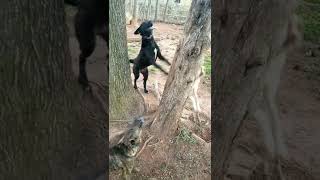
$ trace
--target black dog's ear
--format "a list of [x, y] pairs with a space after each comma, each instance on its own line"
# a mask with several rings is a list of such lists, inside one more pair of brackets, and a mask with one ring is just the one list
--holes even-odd
[[140, 27], [133, 33], [136, 34], [140, 34]]

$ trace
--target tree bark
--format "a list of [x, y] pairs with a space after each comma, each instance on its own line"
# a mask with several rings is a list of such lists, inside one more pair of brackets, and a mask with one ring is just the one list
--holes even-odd
[[183, 108], [197, 77], [199, 77], [203, 60], [202, 53], [209, 48], [209, 37], [211, 26], [211, 0], [193, 0], [186, 23], [184, 30], [184, 38], [180, 42], [176, 51], [173, 61], [160, 103], [153, 129], [164, 137], [170, 137], [175, 131], [177, 127], [177, 120], [180, 118]]
[[[40, 180], [44, 179], [53, 180], [59, 179], [64, 180], [74, 179], [81, 176], [93, 178], [97, 171], [105, 170], [107, 159], [106, 153], [107, 125], [106, 120], [107, 116], [99, 102], [86, 93], [82, 92], [72, 71], [68, 40], [68, 35], [65, 17], [63, 1], [53, 0], [49, 1], [43, 0], [36, 1], [24, 0], [2, 2], [0, 14], [3, 19], [0, 24], [1, 42], [0, 55], [1, 59], [0, 68], [0, 160], [0, 179], [27, 179]], [[86, 107], [88, 103], [93, 105]], [[94, 113], [94, 117], [89, 115]]]
[[214, 17], [213, 21], [214, 27], [213, 33], [214, 37], [213, 56], [213, 89], [212, 116], [214, 127], [214, 131], [213, 160], [214, 158], [213, 175], [214, 179], [223, 179], [224, 176], [235, 177], [247, 179], [259, 165], [264, 164], [265, 175], [271, 173], [271, 179], [279, 179], [281, 175], [281, 169], [279, 166], [279, 159], [286, 156], [285, 145], [281, 136], [281, 128], [279, 122], [279, 116], [276, 97], [282, 67], [285, 62], [287, 48], [293, 43], [290, 31], [294, 29], [291, 19], [293, 11], [292, 1], [278, 0], [274, 0], [230, 2], [218, 0], [214, 2]]
[[110, 31], [109, 38], [110, 36], [110, 50], [109, 48], [110, 56], [109, 65], [110, 69], [109, 78], [109, 110], [111, 119], [132, 119], [132, 117], [139, 116], [143, 114], [145, 110], [143, 98], [141, 94], [136, 91], [133, 87], [131, 78], [127, 47], [127, 42], [125, 20], [125, 11], [124, 0], [111, 0], [109, 13], [110, 21], [109, 27]]

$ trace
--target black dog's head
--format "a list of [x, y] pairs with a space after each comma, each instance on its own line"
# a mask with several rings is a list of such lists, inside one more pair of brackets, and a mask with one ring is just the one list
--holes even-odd
[[134, 33], [135, 34], [140, 34], [142, 36], [151, 36], [154, 28], [153, 25], [152, 21], [148, 20], [149, 21], [144, 21]]

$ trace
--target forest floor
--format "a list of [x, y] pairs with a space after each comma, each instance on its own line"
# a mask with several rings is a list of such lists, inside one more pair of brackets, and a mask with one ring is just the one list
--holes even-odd
[[[198, 92], [200, 104], [202, 112], [200, 116], [202, 123], [198, 123], [193, 120], [193, 112], [191, 100], [188, 100], [179, 123], [179, 134], [172, 138], [170, 142], [165, 143], [165, 146], [170, 146], [169, 151], [163, 151], [163, 145], [158, 146], [159, 142], [155, 142], [151, 140], [136, 161], [136, 166], [140, 171], [133, 174], [133, 179], [200, 179], [207, 180], [211, 179], [211, 169], [210, 171], [211, 161], [210, 145], [211, 139], [211, 123], [210, 119], [211, 109], [211, 81], [210, 77], [211, 63], [210, 59], [211, 53], [209, 48], [205, 53], [204, 58], [205, 62], [204, 67], [205, 75], [201, 81]], [[146, 119], [151, 121], [152, 114], [155, 112], [159, 104], [159, 94], [161, 97], [167, 76], [154, 67], [149, 66], [149, 78], [147, 82], [148, 94], [143, 93], [143, 79], [141, 75], [137, 83], [138, 91], [143, 95], [147, 109]], [[154, 36], [160, 48], [162, 55], [172, 62], [180, 38], [183, 34], [183, 26], [160, 23], [155, 23]], [[127, 32], [129, 58], [135, 58], [138, 54], [141, 44], [139, 35], [132, 34], [138, 28], [128, 25]], [[126, 125], [125, 123], [111, 122], [110, 138]], [[156, 61], [169, 72], [170, 67], [160, 60]], [[144, 130], [143, 141], [149, 138], [148, 130]], [[114, 174], [111, 179], [119, 179]], [[191, 135], [192, 132], [196, 136]], [[165, 161], [162, 157], [166, 157]]]
[[[279, 101], [281, 113], [281, 121], [289, 151], [289, 157], [304, 165], [320, 180], [320, 159], [320, 142], [318, 138], [320, 134], [319, 128], [320, 124], [320, 45], [312, 43], [303, 43], [301, 47], [296, 49], [288, 54], [288, 60], [283, 72], [279, 96]], [[167, 144], [171, 148], [166, 152], [158, 148], [158, 143], [151, 140], [146, 147], [143, 152], [137, 159], [137, 167], [140, 171], [133, 174], [133, 179], [141, 180], [146, 179], [176, 179], [205, 180], [210, 179], [211, 173], [211, 155], [210, 151], [211, 133], [211, 123], [210, 119], [211, 109], [211, 96], [210, 61], [210, 50], [205, 54], [205, 65], [206, 75], [202, 80], [198, 93], [202, 110], [201, 118], [206, 121], [200, 124], [194, 123], [191, 104], [189, 100], [182, 114], [182, 117], [179, 122], [180, 133]], [[172, 61], [178, 42], [183, 32], [183, 26], [174, 25], [159, 23], [154, 23], [156, 28], [154, 33], [163, 55]], [[158, 90], [162, 93], [166, 80], [166, 76], [155, 68], [150, 66], [148, 84], [149, 94], [143, 94], [143, 88], [142, 77], [137, 81], [138, 89], [143, 96], [147, 105], [149, 117], [156, 110], [159, 103], [156, 93], [156, 84], [158, 84]], [[88, 60], [87, 65], [88, 78], [92, 81], [103, 84], [107, 83], [106, 71], [105, 50], [105, 43], [98, 37], [96, 50]], [[70, 49], [74, 66], [74, 70], [77, 75], [78, 70], [78, 61], [79, 47], [74, 35], [72, 24], [72, 17], [74, 13], [70, 12], [68, 16], [68, 25], [70, 29]], [[129, 58], [135, 58], [140, 48], [140, 41], [134, 42], [129, 42], [133, 39], [141, 38], [133, 34], [136, 27], [127, 26]], [[111, 122], [110, 131], [110, 138], [120, 130], [125, 128], [126, 123]], [[169, 66], [159, 60], [159, 63], [169, 71]], [[192, 132], [200, 137], [202, 141], [189, 134]], [[148, 132], [144, 132], [143, 141], [148, 138]], [[165, 162], [162, 157], [165, 154], [167, 158]], [[110, 179], [118, 179], [116, 175]]]

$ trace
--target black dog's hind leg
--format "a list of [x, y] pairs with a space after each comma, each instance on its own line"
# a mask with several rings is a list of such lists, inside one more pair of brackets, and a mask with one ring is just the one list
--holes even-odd
[[141, 69], [141, 73], [143, 74], [144, 79], [143, 80], [144, 88], [144, 92], [147, 93], [148, 93], [148, 91], [146, 87], [146, 83], [148, 79], [148, 69], [146, 68], [145, 67], [142, 71]]
[[98, 35], [106, 42], [108, 47], [109, 47], [109, 46], [108, 42], [109, 44], [108, 37], [108, 27], [106, 26], [102, 26], [104, 27], [100, 27]]
[[139, 68], [135, 66], [137, 65], [133, 65], [133, 73], [135, 78], [134, 81], [134, 88], [137, 89], [137, 85], [136, 82], [139, 77], [139, 72], [140, 74], [139, 69]]
[[86, 71], [86, 61], [88, 57], [92, 54], [95, 48], [95, 35], [93, 27], [94, 26], [90, 26], [90, 22], [87, 20], [89, 19], [81, 18], [85, 16], [85, 15], [79, 13], [79, 14], [76, 15], [75, 24], [75, 28], [77, 40], [78, 40], [81, 52], [79, 56], [79, 75], [78, 79], [79, 83], [84, 87], [82, 88], [88, 88], [89, 84]]
[[165, 74], [168, 75], [168, 72], [167, 72], [159, 65], [155, 62], [154, 61], [153, 65], [160, 70]]
[[83, 85], [84, 88], [86, 88], [90, 85], [89, 84], [86, 71], [86, 62], [87, 58], [91, 55], [94, 49], [95, 45], [91, 43], [88, 43], [86, 46], [81, 49], [81, 53], [79, 57], [79, 75], [78, 80], [81, 85]]
[[159, 47], [155, 42], [155, 44], [157, 51], [157, 57], [165, 62], [169, 65], [171, 65], [171, 63], [163, 56], [162, 55]]

